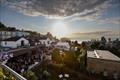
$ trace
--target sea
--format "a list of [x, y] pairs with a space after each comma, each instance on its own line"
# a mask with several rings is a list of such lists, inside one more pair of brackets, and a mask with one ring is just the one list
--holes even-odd
[[[77, 41], [75, 40], [79, 41], [77, 42], [81, 44], [83, 41], [87, 41], [96, 40], [101, 40], [101, 38], [90, 38], [92, 39], [88, 38], [76, 38], [72, 39], [69, 40], [73, 41]], [[111, 38], [112, 41], [118, 39], [116, 38]], [[108, 38], [105, 39], [108, 40]], [[119, 39], [120, 41], [120, 38], [118, 38]]]

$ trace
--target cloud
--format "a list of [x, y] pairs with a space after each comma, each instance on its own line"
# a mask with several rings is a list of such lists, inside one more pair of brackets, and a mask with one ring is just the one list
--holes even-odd
[[116, 17], [118, 18], [111, 18], [99, 19], [99, 22], [104, 23], [111, 23], [120, 25], [120, 17]]
[[[101, 22], [103, 22], [105, 21], [99, 18], [105, 10], [109, 7], [115, 5], [113, 6], [117, 5], [115, 4], [120, 5], [120, 0], [1, 0], [2, 3], [5, 4], [11, 8], [12, 8], [24, 14], [24, 15], [33, 16], [44, 16], [48, 18], [61, 19], [66, 19], [71, 21], [74, 20], [84, 20], [95, 21], [97, 20]], [[109, 21], [116, 24], [120, 23], [118, 22], [119, 20], [117, 19], [116, 18], [114, 22], [112, 18], [110, 19], [112, 20], [108, 20], [107, 18], [104, 20]]]
[[92, 12], [89, 12], [82, 15], [80, 16], [84, 16], [95, 13], [99, 10], [97, 10], [98, 8], [99, 7], [107, 1], [108, 0], [3, 0], [0, 2], [4, 3], [10, 7], [15, 9], [21, 12], [26, 15], [33, 16], [40, 16], [38, 15], [47, 16], [60, 17], [64, 17], [71, 16], [75, 14], [80, 14], [84, 12], [85, 11], [89, 11], [89, 10], [91, 11], [92, 9]]

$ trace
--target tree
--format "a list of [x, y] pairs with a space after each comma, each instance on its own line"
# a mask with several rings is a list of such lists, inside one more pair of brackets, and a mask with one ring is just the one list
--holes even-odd
[[81, 53], [78, 57], [78, 61], [80, 62], [80, 66], [81, 70], [85, 70], [87, 66], [87, 48], [85, 42], [82, 42], [81, 47], [80, 53]]
[[108, 42], [111, 42], [111, 38], [108, 38]]
[[16, 31], [16, 28], [14, 27], [7, 27], [7, 30], [10, 31]]
[[101, 41], [104, 46], [107, 41], [105, 37], [103, 37], [105, 36], [101, 37]]
[[74, 42], [75, 46], [79, 45], [78, 44], [78, 41], [77, 40]]
[[0, 80], [4, 80], [5, 74], [4, 76], [3, 70], [0, 66]]
[[0, 22], [0, 30], [3, 30], [7, 27], [5, 25]]
[[100, 43], [97, 41], [96, 41], [92, 43], [91, 48], [94, 49], [99, 49]]
[[0, 22], [0, 30], [3, 31], [1, 30], [6, 31], [15, 31], [18, 30], [14, 27], [8, 27], [4, 25], [4, 24]]
[[25, 76], [27, 79], [28, 80], [37, 80], [37, 78], [34, 72], [30, 71], [28, 71], [25, 75]]
[[78, 57], [81, 53], [80, 52], [80, 48], [77, 47], [77, 50], [75, 52], [75, 56]]

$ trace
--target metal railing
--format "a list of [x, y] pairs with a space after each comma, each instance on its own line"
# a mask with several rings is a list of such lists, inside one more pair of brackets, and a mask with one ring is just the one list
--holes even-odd
[[1, 67], [6, 71], [8, 72], [15, 77], [16, 80], [28, 80], [22, 76], [7, 66], [5, 64], [1, 63], [0, 66]]

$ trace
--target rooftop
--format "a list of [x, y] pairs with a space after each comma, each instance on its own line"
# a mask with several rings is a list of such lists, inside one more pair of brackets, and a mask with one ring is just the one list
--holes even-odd
[[45, 40], [49, 37], [45, 36], [42, 36], [41, 35], [40, 40]]
[[95, 50], [93, 51], [87, 51], [87, 57], [95, 58], [108, 60], [119, 61], [120, 61], [120, 58], [113, 54], [109, 51], [105, 50]]
[[16, 41], [20, 39], [21, 38], [23, 37], [12, 37], [10, 38], [2, 40], [5, 41]]

